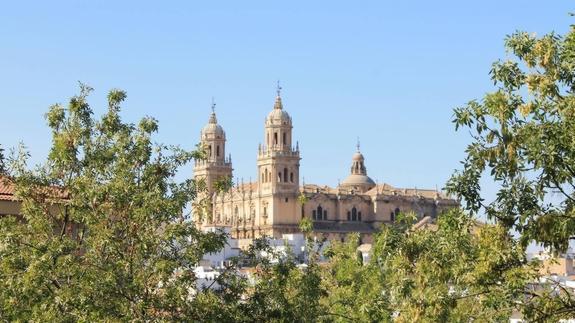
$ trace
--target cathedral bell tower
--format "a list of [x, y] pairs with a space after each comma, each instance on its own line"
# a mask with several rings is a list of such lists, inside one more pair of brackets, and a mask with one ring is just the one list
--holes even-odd
[[206, 152], [206, 159], [195, 161], [194, 172], [194, 179], [199, 180], [204, 180], [207, 187], [209, 196], [213, 196], [214, 192], [214, 184], [221, 179], [232, 176], [232, 170], [231, 155], [225, 158], [225, 150], [226, 136], [222, 127], [218, 124], [215, 112], [215, 103], [212, 103], [212, 112], [207, 125], [201, 130], [200, 144]]
[[279, 84], [273, 110], [268, 115], [265, 122], [264, 144], [259, 145], [257, 158], [259, 193], [262, 197], [268, 197], [271, 212], [269, 224], [288, 224], [297, 223], [300, 218], [296, 216], [297, 210], [297, 197], [299, 193], [299, 170], [300, 154], [298, 145], [293, 146], [292, 135], [292, 119], [283, 108]]
[[292, 120], [289, 115], [283, 108], [280, 92], [281, 88], [278, 85], [277, 95], [273, 109], [268, 115], [265, 122], [264, 144], [259, 146], [258, 153], [258, 169], [260, 189], [262, 194], [294, 194], [298, 192], [299, 188], [299, 164], [300, 158], [298, 145], [294, 148], [292, 140]]

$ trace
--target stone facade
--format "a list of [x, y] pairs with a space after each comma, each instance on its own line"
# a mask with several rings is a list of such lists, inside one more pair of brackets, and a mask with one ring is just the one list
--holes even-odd
[[291, 116], [284, 110], [279, 90], [273, 109], [267, 116], [264, 129], [264, 144], [259, 145], [257, 159], [258, 181], [247, 183], [236, 183], [232, 189], [222, 193], [216, 192], [214, 182], [232, 176], [231, 158], [224, 158], [226, 137], [222, 127], [217, 122], [215, 112], [211, 115], [208, 125], [201, 132], [201, 144], [207, 152], [207, 159], [195, 161], [194, 173], [195, 179], [206, 181], [209, 206], [194, 208], [194, 215], [202, 228], [227, 227], [236, 239], [250, 239], [265, 235], [278, 238], [285, 234], [299, 232], [299, 223], [304, 217], [313, 220], [313, 234], [331, 239], [344, 240], [347, 233], [359, 232], [363, 243], [371, 242], [373, 234], [382, 225], [392, 223], [399, 212], [414, 211], [418, 216], [434, 218], [445, 210], [459, 204], [436, 190], [406, 189], [395, 188], [387, 184], [378, 185], [368, 176], [364, 157], [361, 153], [359, 144], [353, 157], [349, 176], [335, 188], [310, 184], [299, 185], [300, 150], [298, 144], [293, 145], [292, 134], [293, 126]]

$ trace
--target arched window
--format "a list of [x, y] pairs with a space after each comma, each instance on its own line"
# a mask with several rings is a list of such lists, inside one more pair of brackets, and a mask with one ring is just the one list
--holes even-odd
[[286, 182], [287, 184], [288, 180], [288, 169], [286, 168], [284, 168], [284, 182]]
[[277, 179], [278, 183], [281, 182], [282, 178], [282, 174], [280, 171], [278, 174], [278, 181]]
[[290, 182], [293, 183], [294, 183], [294, 176], [292, 171], [290, 174]]
[[269, 148], [270, 144], [270, 137], [268, 132], [267, 134], [267, 145]]
[[350, 221], [351, 221], [351, 213], [349, 210], [347, 213], [347, 220]]
[[278, 143], [278, 133], [276, 132], [274, 132], [274, 145], [277, 145]]
[[318, 220], [322, 220], [323, 219], [322, 217], [323, 213], [323, 209], [320, 204], [317, 208], [317, 216]]
[[315, 220], [317, 219], [317, 215], [316, 210], [312, 210], [312, 219]]
[[352, 221], [357, 221], [357, 210], [354, 206], [352, 209]]
[[390, 214], [390, 221], [393, 222], [395, 221], [395, 213], [392, 211]]
[[212, 157], [212, 147], [210, 144], [208, 147], [208, 156], [211, 157]]
[[358, 212], [358, 221], [362, 221], [361, 214], [361, 212]]
[[283, 145], [287, 145], [287, 137], [285, 131], [282, 135], [283, 139], [282, 137], [283, 141]]
[[327, 210], [324, 210], [323, 213], [323, 220], [327, 220]]
[[398, 216], [400, 213], [401, 212], [399, 208], [396, 208], [395, 211], [395, 216]]
[[216, 148], [216, 156], [219, 157], [220, 155], [220, 148], [219, 144]]

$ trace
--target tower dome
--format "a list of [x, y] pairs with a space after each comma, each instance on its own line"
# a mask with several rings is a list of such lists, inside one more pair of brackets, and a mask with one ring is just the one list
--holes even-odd
[[289, 114], [284, 110], [283, 111], [283, 106], [280, 94], [281, 86], [280, 88], [278, 84], [277, 94], [273, 109], [268, 115], [266, 119], [266, 123], [273, 125], [291, 125], [292, 120]]
[[202, 129], [201, 133], [201, 137], [204, 138], [223, 138], [225, 137], [225, 133], [221, 125], [218, 124], [215, 112], [214, 106], [212, 106], [212, 113], [210, 117], [207, 125]]
[[205, 154], [204, 158], [199, 158], [195, 159], [194, 172], [194, 178], [198, 180], [204, 180], [208, 191], [201, 193], [203, 197], [211, 198], [216, 191], [216, 183], [224, 178], [231, 178], [233, 169], [230, 154], [226, 159], [226, 137], [223, 128], [218, 124], [215, 112], [215, 104], [212, 98], [212, 111], [207, 124], [201, 131], [200, 141], [199, 145]]
[[367, 175], [367, 171], [364, 162], [365, 160], [362, 154], [361, 155], [359, 141], [357, 147], [357, 152], [353, 155], [352, 159], [351, 174], [339, 185], [343, 188], [352, 189], [364, 192], [376, 186], [376, 183]]

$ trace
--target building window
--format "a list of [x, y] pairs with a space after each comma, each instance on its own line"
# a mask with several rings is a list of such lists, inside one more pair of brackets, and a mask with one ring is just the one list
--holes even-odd
[[208, 153], [209, 157], [212, 157], [212, 147], [210, 144], [208, 147]]
[[315, 220], [317, 219], [317, 215], [316, 210], [312, 210], [312, 219]]
[[274, 134], [274, 145], [277, 145], [278, 143], [278, 134], [276, 131]]
[[361, 214], [361, 212], [358, 212], [358, 221], [362, 221]]
[[290, 174], [290, 182], [293, 183], [294, 183], [294, 176], [292, 171]]
[[285, 202], [288, 203], [289, 201], [289, 199], [287, 198], [285, 198]]
[[284, 182], [286, 182], [287, 184], [288, 180], [288, 172], [287, 168], [284, 168]]
[[323, 213], [323, 209], [320, 204], [317, 208], [317, 216], [318, 220], [322, 220], [323, 219], [322, 217]]
[[278, 174], [278, 182], [281, 182], [282, 177], [282, 173], [280, 171]]
[[282, 137], [283, 141], [283, 145], [287, 145], [287, 140], [286, 133], [283, 133], [282, 135], [283, 139]]
[[326, 220], [327, 220], [327, 210], [324, 210], [323, 213], [323, 219]]
[[219, 144], [216, 148], [216, 156], [219, 157], [220, 155], [220, 148]]
[[391, 222], [394, 222], [395, 220], [395, 215], [393, 211], [390, 213], [390, 218]]
[[354, 206], [352, 209], [352, 221], [357, 221], [357, 210]]
[[350, 221], [351, 221], [351, 213], [349, 210], [347, 213], [347, 220]]

